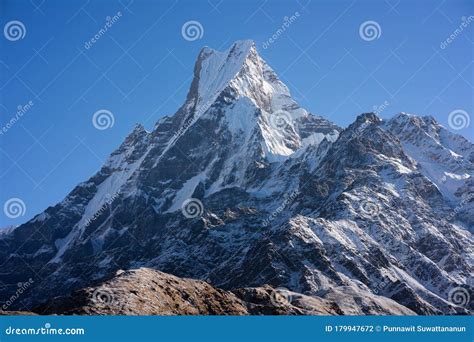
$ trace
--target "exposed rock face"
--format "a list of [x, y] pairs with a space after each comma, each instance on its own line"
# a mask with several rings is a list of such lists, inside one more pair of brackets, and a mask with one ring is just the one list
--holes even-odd
[[286, 289], [276, 288], [266, 285], [262, 287], [238, 289], [233, 291], [239, 298], [245, 301], [250, 314], [265, 315], [416, 315], [413, 311], [405, 307], [390, 299], [380, 296], [374, 296], [369, 293], [348, 287], [341, 287], [332, 289], [321, 295], [324, 297], [314, 296], [309, 296], [290, 291]]
[[[76, 291], [68, 296], [55, 298], [35, 309], [36, 313], [42, 314], [117, 315], [271, 315], [323, 315], [346, 314], [415, 314], [393, 301], [387, 300], [382, 297], [376, 300], [360, 297], [359, 293], [346, 294], [338, 298], [340, 293], [334, 292], [336, 299], [331, 301], [316, 297], [310, 297], [280, 289], [275, 289], [267, 285], [262, 287], [240, 289], [230, 292], [215, 288], [205, 282], [196, 280], [179, 278], [165, 273], [150, 269], [142, 268], [136, 270], [126, 271], [119, 271], [116, 276], [95, 286]], [[336, 302], [341, 302], [342, 310]]]
[[[401, 114], [386, 122], [371, 113], [362, 114], [345, 130], [324, 119], [307, 112], [292, 99], [287, 88], [257, 52], [252, 42], [241, 40], [224, 53], [204, 48], [198, 57], [190, 90], [185, 103], [174, 116], [161, 119], [150, 133], [138, 125], [97, 174], [77, 187], [61, 202], [23, 225], [0, 234], [0, 304], [15, 293], [17, 283], [32, 278], [35, 285], [9, 309], [30, 309], [57, 295], [64, 295], [115, 274], [118, 269], [152, 268], [178, 276], [202, 280], [221, 289], [261, 288], [254, 298], [263, 297], [266, 283], [274, 288], [282, 287], [323, 302], [307, 310], [302, 307], [290, 309], [300, 313], [374, 313], [461, 314], [472, 313], [474, 245], [473, 234], [473, 144], [460, 136], [450, 133], [432, 119]], [[247, 299], [254, 292], [235, 291]], [[453, 292], [463, 295], [454, 300]], [[275, 310], [262, 307], [262, 312]]]
[[21, 316], [28, 315], [36, 315], [36, 314], [31, 312], [25, 311], [4, 311], [0, 310], [0, 316], [5, 315], [11, 316], [14, 315], [23, 315]]
[[119, 271], [115, 277], [94, 287], [90, 287], [73, 292], [70, 296], [55, 298], [47, 303], [35, 309], [38, 314], [70, 314], [93, 315], [244, 315], [248, 313], [245, 305], [232, 293], [217, 289], [202, 281], [180, 278], [151, 269], [140, 268], [136, 270], [126, 271]]
[[459, 209], [450, 216], [468, 229], [474, 227], [474, 151], [472, 143], [463, 137], [452, 133], [445, 129], [431, 116], [419, 117], [404, 113], [400, 113], [392, 119], [386, 122], [384, 126], [399, 139], [406, 154], [417, 162], [420, 172], [433, 182], [442, 194], [445, 200]]

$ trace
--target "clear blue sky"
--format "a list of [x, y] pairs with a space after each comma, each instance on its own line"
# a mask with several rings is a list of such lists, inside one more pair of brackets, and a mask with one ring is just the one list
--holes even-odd
[[[11, 198], [20, 198], [26, 205], [25, 215], [10, 219], [0, 210], [0, 227], [24, 222], [62, 199], [77, 184], [95, 173], [109, 154], [117, 147], [137, 122], [150, 129], [161, 116], [173, 114], [183, 102], [190, 83], [195, 58], [203, 45], [226, 50], [237, 39], [254, 39], [262, 55], [286, 83], [302, 106], [345, 127], [359, 114], [388, 103], [380, 115], [388, 118], [401, 111], [436, 117], [443, 125], [448, 126], [448, 114], [457, 108], [473, 114], [473, 21], [443, 49], [439, 45], [461, 25], [462, 19], [474, 14], [474, 1], [459, 1], [361, 1], [249, 1], [148, 1], [144, 0], [98, 1], [58, 1], [1, 0], [0, 5], [1, 27], [14, 20], [21, 21], [26, 29], [24, 38], [12, 41], [0, 35], [0, 87], [1, 91], [0, 122], [3, 127], [15, 114], [17, 107], [32, 101], [33, 105], [0, 139], [0, 206]], [[111, 111], [115, 118], [114, 126], [106, 130], [97, 130], [92, 123], [92, 115], [101, 108]], [[194, 42], [184, 39], [181, 32], [183, 24], [191, 20], [197, 20], [203, 27], [202, 37]], [[366, 21], [376, 21], [382, 32], [377, 39], [368, 42], [360, 37], [359, 26]], [[106, 17], [112, 17], [120, 11], [122, 15], [88, 50], [83, 47], [106, 23]], [[300, 14], [266, 50], [262, 45], [296, 12]], [[473, 141], [472, 122], [470, 126], [457, 131]]]

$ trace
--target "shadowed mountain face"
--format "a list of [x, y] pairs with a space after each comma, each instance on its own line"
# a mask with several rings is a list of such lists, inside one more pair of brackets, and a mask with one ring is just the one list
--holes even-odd
[[[185, 102], [174, 116], [161, 119], [150, 133], [138, 125], [95, 176], [76, 187], [63, 201], [24, 224], [0, 235], [0, 285], [0, 302], [6, 303], [17, 289], [17, 283], [32, 278], [35, 283], [9, 309], [30, 309], [42, 302], [111, 277], [120, 269], [151, 268], [182, 277], [204, 280], [213, 286], [227, 290], [261, 287], [265, 284], [285, 288], [310, 298], [336, 303], [344, 313], [389, 313], [381, 299], [391, 308], [396, 301], [399, 312], [414, 312], [418, 314], [460, 314], [472, 312], [473, 235], [473, 145], [461, 136], [450, 133], [432, 118], [401, 114], [385, 122], [372, 113], [362, 114], [344, 131], [325, 119], [307, 112], [292, 99], [288, 89], [260, 56], [251, 41], [238, 41], [226, 53], [204, 48], [198, 56], [189, 93]], [[346, 298], [352, 298], [354, 311], [341, 309]], [[374, 312], [373, 302], [383, 309]]]

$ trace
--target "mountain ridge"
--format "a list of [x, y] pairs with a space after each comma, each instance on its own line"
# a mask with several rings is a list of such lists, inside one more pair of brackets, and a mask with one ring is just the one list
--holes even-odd
[[29, 309], [58, 294], [64, 295], [115, 273], [118, 269], [152, 268], [181, 277], [199, 279], [227, 290], [271, 285], [309, 296], [321, 296], [333, 288], [348, 288], [365, 298], [359, 306], [368, 305], [370, 295], [385, 296], [417, 314], [469, 313], [473, 302], [460, 303], [452, 302], [452, 290], [472, 294], [472, 285], [469, 281], [474, 259], [472, 228], [472, 199], [464, 200], [472, 191], [473, 144], [449, 132], [431, 118], [410, 117], [402, 113], [389, 120], [383, 120], [373, 113], [359, 114], [354, 123], [343, 129], [321, 117], [310, 114], [292, 99], [288, 89], [248, 41], [238, 41], [223, 53], [205, 47], [198, 56], [188, 97], [175, 115], [160, 119], [151, 133], [138, 124], [95, 176], [79, 185], [62, 201], [26, 223], [0, 236], [0, 262], [10, 271], [1, 275], [0, 299], [15, 291], [15, 284], [27, 276], [35, 277], [35, 291], [12, 306]]
[[237, 289], [230, 292], [214, 288], [202, 281], [180, 278], [151, 269], [141, 268], [126, 271], [120, 270], [111, 278], [88, 288], [77, 291], [68, 296], [54, 298], [45, 304], [33, 309], [34, 313], [40, 314], [85, 315], [234, 315], [329, 315], [352, 314], [375, 314], [414, 315], [414, 313], [393, 301], [387, 301], [382, 298], [378, 298], [369, 306], [360, 311], [352, 303], [351, 293], [347, 291], [340, 296], [345, 298], [344, 302], [338, 304], [330, 299], [325, 299], [317, 297], [308, 297], [280, 288], [275, 289], [267, 285], [257, 288], [247, 288]]

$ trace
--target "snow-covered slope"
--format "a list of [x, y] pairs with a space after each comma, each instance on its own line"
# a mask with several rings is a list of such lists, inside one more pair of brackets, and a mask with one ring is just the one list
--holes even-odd
[[472, 311], [472, 303], [453, 300], [453, 291], [472, 292], [473, 250], [472, 179], [473, 145], [463, 138], [448, 132], [432, 119], [401, 114], [386, 122], [371, 113], [360, 115], [353, 124], [343, 130], [324, 118], [310, 114], [292, 99], [288, 89], [258, 53], [253, 42], [240, 40], [223, 53], [205, 47], [199, 55], [194, 70], [194, 77], [184, 104], [175, 115], [162, 118], [150, 133], [138, 125], [95, 176], [78, 186], [60, 203], [28, 222], [0, 236], [0, 281], [7, 286], [0, 288], [0, 298], [9, 298], [20, 281], [34, 277], [35, 287], [11, 308], [30, 308], [39, 302], [86, 286], [121, 269], [148, 267], [179, 276], [199, 279], [229, 290], [265, 285], [281, 286], [307, 297], [344, 302], [348, 313], [364, 312], [364, 308], [388, 305], [395, 300], [403, 311], [420, 314], [465, 313]]
[[458, 220], [470, 226], [474, 224], [474, 175], [474, 145], [462, 136], [454, 134], [443, 127], [431, 116], [419, 117], [405, 113], [401, 113], [385, 123], [385, 127], [400, 139], [406, 154], [416, 161], [421, 172], [435, 184], [446, 200], [459, 209], [456, 215]]

